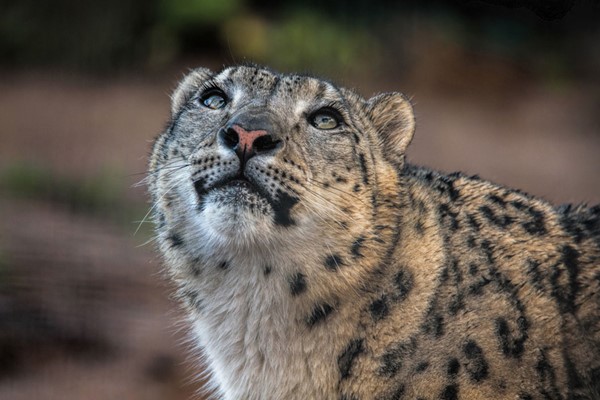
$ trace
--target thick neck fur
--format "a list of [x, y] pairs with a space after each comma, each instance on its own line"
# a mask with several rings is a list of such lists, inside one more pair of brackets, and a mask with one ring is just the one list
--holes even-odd
[[[365, 283], [379, 279], [398, 237], [398, 227], [401, 196], [396, 172], [390, 167], [385, 167], [388, 177], [377, 185], [372, 197], [375, 209], [366, 216], [358, 216], [349, 224], [340, 224], [335, 221], [320, 221], [325, 225], [312, 229], [299, 218], [298, 226], [307, 228], [281, 229], [268, 244], [234, 245], [230, 242], [201, 237], [198, 242], [211, 243], [201, 252], [189, 252], [183, 257], [167, 240], [163, 249], [171, 265], [179, 264], [171, 269], [180, 288], [179, 293], [187, 307], [193, 327], [193, 333], [201, 346], [218, 391], [226, 399], [249, 399], [336, 398], [339, 391], [338, 355], [354, 333], [359, 322], [355, 306], [364, 295]], [[184, 242], [190, 242], [189, 237], [183, 236]]]

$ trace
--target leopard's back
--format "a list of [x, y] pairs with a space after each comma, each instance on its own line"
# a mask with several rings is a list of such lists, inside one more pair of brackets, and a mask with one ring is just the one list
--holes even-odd
[[[363, 308], [363, 320], [372, 327], [363, 334], [360, 351], [353, 352], [352, 368], [356, 367], [356, 382], [347, 382], [348, 398], [370, 398], [368, 392], [379, 390], [381, 398], [413, 398], [470, 399], [481, 398], [556, 399], [569, 398], [600, 399], [600, 208], [572, 207], [555, 208], [548, 203], [479, 179], [458, 174], [444, 175], [425, 169], [408, 166], [404, 172], [410, 208], [417, 211], [405, 219], [393, 266]], [[375, 378], [377, 382], [364, 391], [367, 379], [361, 380], [361, 374]], [[436, 257], [423, 252], [442, 254]]]

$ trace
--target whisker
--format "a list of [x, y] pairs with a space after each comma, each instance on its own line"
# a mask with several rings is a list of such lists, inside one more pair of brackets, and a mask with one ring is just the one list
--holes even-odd
[[[351, 220], [355, 222], [354, 218], [347, 212], [346, 212], [341, 209], [334, 203], [330, 200], [318, 193], [305, 186], [301, 186], [304, 188], [306, 194], [311, 195], [325, 203], [324, 205], [327, 211], [332, 212], [339, 215], [343, 215]], [[336, 223], [341, 226], [344, 224], [336, 220]], [[312, 210], [317, 214], [320, 215], [316, 210]], [[284, 187], [290, 188], [284, 184]], [[330, 216], [332, 215], [327, 215]]]
[[177, 171], [182, 168], [190, 166], [191, 164], [186, 162], [185, 164], [173, 165], [178, 163], [179, 159], [168, 164], [166, 164], [155, 170], [147, 172], [147, 176], [138, 182], [132, 185], [132, 187], [138, 187], [146, 185], [151, 176], [156, 175], [160, 173], [165, 170], [169, 170], [169, 172], [173, 171]]
[[156, 200], [142, 219], [134, 233], [134, 237], [137, 234], [142, 225], [147, 219], [150, 214], [158, 207], [158, 203], [177, 185], [180, 184], [183, 179], [183, 177], [180, 181], [176, 179], [166, 191], [162, 194], [158, 200]]
[[[364, 205], [368, 205], [361, 198], [354, 193], [349, 192], [345, 190], [338, 188], [317, 180], [315, 179], [310, 179], [307, 183], [316, 183], [322, 186], [323, 189], [328, 190], [330, 189], [333, 190], [340, 192], [345, 195], [350, 196]], [[331, 193], [334, 194], [335, 196], [335, 193]]]

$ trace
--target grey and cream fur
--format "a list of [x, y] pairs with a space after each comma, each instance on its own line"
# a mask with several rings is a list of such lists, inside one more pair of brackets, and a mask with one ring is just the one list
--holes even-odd
[[194, 70], [182, 81], [172, 96], [171, 121], [154, 143], [148, 176], [159, 247], [209, 368], [217, 395], [224, 399], [522, 399], [600, 399], [600, 207], [556, 207], [522, 193], [458, 173], [445, 175], [406, 163], [404, 154], [416, 128], [412, 108], [405, 96], [390, 92], [367, 100], [352, 92], [311, 76], [281, 74], [255, 66], [233, 66], [216, 73], [205, 69]]

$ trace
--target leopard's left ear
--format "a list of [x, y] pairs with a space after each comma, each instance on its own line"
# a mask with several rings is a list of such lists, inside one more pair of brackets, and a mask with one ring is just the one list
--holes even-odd
[[210, 78], [213, 74], [211, 71], [205, 68], [196, 68], [185, 76], [178, 85], [171, 97], [171, 116], [174, 117], [191, 97], [196, 90], [201, 86], [202, 82]]
[[401, 93], [392, 92], [378, 95], [368, 100], [367, 105], [367, 114], [371, 120], [376, 130], [381, 143], [384, 154], [388, 160], [393, 163], [402, 163], [407, 148], [413, 137], [415, 129], [415, 118], [412, 105], [408, 99]]

